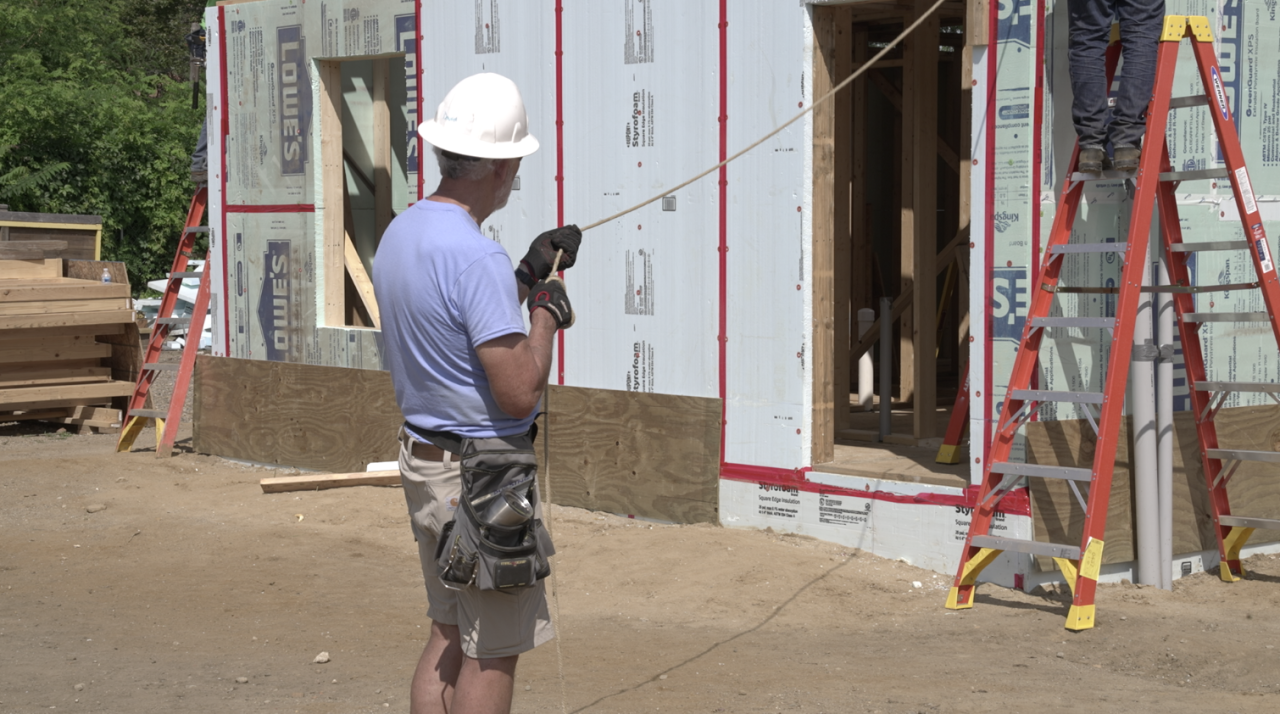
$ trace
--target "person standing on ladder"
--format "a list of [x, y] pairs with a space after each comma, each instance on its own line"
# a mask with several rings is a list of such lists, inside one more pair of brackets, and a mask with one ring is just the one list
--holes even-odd
[[[561, 269], [573, 266], [582, 233], [572, 225], [538, 235], [516, 271], [503, 247], [480, 232], [482, 221], [507, 204], [522, 158], [537, 150], [519, 90], [509, 78], [484, 72], [462, 80], [446, 95], [434, 118], [418, 126], [419, 135], [433, 145], [442, 178], [435, 192], [396, 217], [385, 231], [374, 260], [373, 282], [383, 321], [384, 352], [405, 423], [401, 431], [400, 471], [426, 584], [431, 632], [413, 679], [410, 696], [411, 713], [509, 712], [518, 655], [554, 638], [543, 583], [551, 541], [526, 561], [538, 567], [516, 573], [509, 556], [488, 564], [463, 538], [473, 525], [491, 526], [479, 504], [501, 493], [536, 531], [521, 538], [546, 538], [539, 517], [532, 443], [536, 434], [535, 413], [548, 382], [554, 334], [572, 324], [573, 314], [563, 282], [550, 276], [559, 250]], [[498, 472], [521, 474], [485, 498], [473, 486]], [[526, 331], [521, 303], [527, 301], [531, 327]]]
[[[1152, 95], [1157, 48], [1165, 11], [1165, 0], [1068, 0], [1069, 24], [1069, 67], [1073, 97], [1072, 116], [1079, 142], [1078, 171], [1086, 173], [1097, 173], [1107, 168], [1131, 172], [1138, 168], [1146, 120], [1145, 113]], [[1109, 88], [1106, 80], [1105, 57], [1114, 18], [1118, 21], [1123, 49], [1123, 73], [1110, 123], [1107, 118]], [[1113, 158], [1106, 157], [1106, 144], [1112, 144]]]

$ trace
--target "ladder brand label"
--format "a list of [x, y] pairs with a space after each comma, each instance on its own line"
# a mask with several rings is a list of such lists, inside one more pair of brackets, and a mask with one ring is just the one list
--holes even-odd
[[1235, 184], [1239, 189], [1246, 214], [1251, 214], [1257, 211], [1257, 206], [1246, 167], [1241, 166], [1234, 173]]
[[281, 144], [281, 175], [300, 175], [305, 173], [305, 165], [308, 160], [307, 140], [310, 130], [312, 109], [310, 80], [307, 69], [306, 48], [300, 25], [277, 28], [278, 53], [277, 78], [279, 89]]
[[1262, 224], [1258, 223], [1252, 226], [1251, 232], [1261, 269], [1263, 273], [1272, 272], [1274, 268], [1269, 247]]
[[1229, 114], [1226, 94], [1221, 77], [1217, 68], [1211, 66], [1210, 71], [1214, 94], [1221, 114], [1224, 120], [1229, 120]]

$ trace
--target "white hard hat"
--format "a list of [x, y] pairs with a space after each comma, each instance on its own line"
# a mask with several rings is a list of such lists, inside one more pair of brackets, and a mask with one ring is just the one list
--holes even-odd
[[536, 151], [540, 144], [528, 131], [528, 120], [520, 92], [512, 80], [494, 73], [480, 73], [465, 78], [452, 88], [438, 107], [435, 117], [419, 125], [418, 132], [427, 141], [440, 149], [464, 156], [499, 159], [524, 157]]

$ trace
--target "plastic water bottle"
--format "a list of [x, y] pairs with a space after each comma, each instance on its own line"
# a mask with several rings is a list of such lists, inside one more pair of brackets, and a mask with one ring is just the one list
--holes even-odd
[[111, 283], [112, 279], [108, 268], [104, 268], [102, 272], [101, 279], [101, 283]]

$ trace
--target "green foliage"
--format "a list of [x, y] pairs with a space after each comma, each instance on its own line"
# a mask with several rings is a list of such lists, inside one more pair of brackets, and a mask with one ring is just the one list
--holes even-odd
[[184, 36], [203, 11], [204, 0], [0, 0], [0, 194], [13, 210], [52, 213], [98, 214], [104, 218], [103, 259], [126, 261], [134, 289], [163, 276], [171, 262], [194, 187], [190, 180], [190, 158], [203, 120], [204, 108], [192, 110]]

